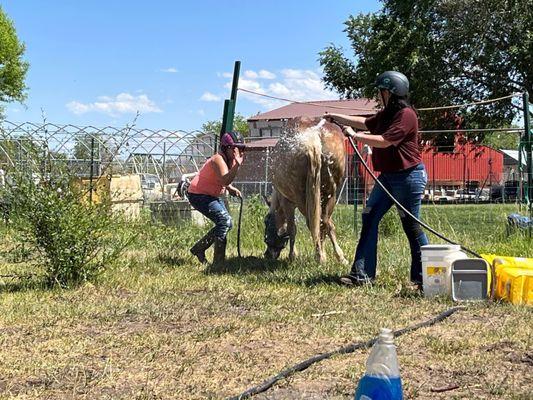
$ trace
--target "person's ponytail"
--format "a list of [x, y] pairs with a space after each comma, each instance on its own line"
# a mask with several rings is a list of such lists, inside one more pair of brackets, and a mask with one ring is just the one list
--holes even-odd
[[384, 109], [384, 119], [391, 121], [397, 113], [403, 109], [408, 107], [412, 109], [418, 114], [415, 108], [411, 104], [407, 96], [398, 96], [392, 93], [390, 93], [389, 101], [388, 101], [387, 105]]

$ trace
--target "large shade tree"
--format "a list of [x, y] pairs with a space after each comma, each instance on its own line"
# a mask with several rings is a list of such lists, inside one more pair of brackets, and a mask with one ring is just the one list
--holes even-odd
[[25, 100], [26, 96], [26, 90], [25, 79], [29, 64], [23, 58], [25, 47], [23, 43], [19, 41], [12, 21], [11, 21], [0, 6], [0, 118], [3, 114], [3, 107], [1, 103], [7, 103], [17, 101], [21, 102]]
[[[533, 0], [382, 0], [383, 6], [380, 12], [350, 16], [345, 23], [345, 30], [350, 41], [353, 54], [346, 54], [342, 48], [332, 44], [321, 52], [319, 58], [325, 74], [324, 80], [327, 86], [337, 91], [345, 98], [364, 96], [373, 98], [376, 94], [372, 85], [377, 75], [386, 70], [400, 70], [410, 78], [412, 102], [418, 107], [429, 107], [468, 103], [483, 99], [500, 97], [514, 93], [526, 91], [533, 97]], [[508, 100], [496, 103], [450, 111], [421, 112], [422, 125], [426, 128], [456, 128], [459, 115], [465, 127], [495, 127], [508, 126], [521, 110], [520, 99]]]

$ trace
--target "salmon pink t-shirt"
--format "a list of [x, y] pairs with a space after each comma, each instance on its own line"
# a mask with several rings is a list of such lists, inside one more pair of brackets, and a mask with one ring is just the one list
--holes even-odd
[[205, 162], [196, 176], [192, 180], [188, 189], [188, 193], [199, 194], [206, 194], [214, 197], [218, 197], [224, 194], [225, 187], [217, 176], [215, 169], [213, 158], [218, 155], [214, 155]]
[[398, 172], [416, 166], [422, 162], [420, 144], [420, 139], [418, 129], [418, 118], [415, 111], [411, 107], [406, 107], [397, 112], [391, 120], [384, 119], [384, 113], [381, 111], [365, 120], [365, 124], [371, 134], [380, 135], [393, 145], [386, 148], [373, 148], [372, 155], [372, 163], [375, 170], [381, 172]]

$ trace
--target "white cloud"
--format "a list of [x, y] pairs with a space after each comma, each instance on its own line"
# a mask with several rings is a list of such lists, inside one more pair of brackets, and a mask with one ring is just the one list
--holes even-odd
[[244, 72], [244, 76], [247, 78], [252, 79], [256, 79], [258, 78], [258, 74], [256, 72], [251, 70], [248, 70]]
[[98, 97], [97, 101], [90, 103], [82, 103], [78, 101], [72, 101], [66, 104], [68, 110], [75, 114], [83, 114], [89, 112], [97, 112], [115, 116], [119, 114], [124, 114], [140, 112], [141, 113], [158, 113], [162, 111], [153, 101], [149, 99], [147, 95], [143, 94], [136, 96], [129, 93], [119, 93], [116, 97], [102, 96]]
[[177, 73], [178, 71], [177, 69], [173, 67], [168, 67], [170, 68], [165, 68], [160, 70], [161, 72], [172, 73]]
[[[338, 94], [324, 88], [323, 83], [319, 74], [313, 70], [295, 69], [282, 69], [278, 76], [272, 72], [266, 70], [254, 71], [245, 71], [244, 76], [239, 81], [239, 87], [243, 89], [250, 90], [259, 93], [296, 101], [309, 101], [334, 100], [339, 98]], [[259, 96], [250, 93], [242, 92], [239, 95], [252, 102], [261, 105], [265, 109], [273, 109], [289, 103], [282, 101]], [[227, 82], [224, 88], [231, 88], [231, 82]], [[263, 81], [268, 79], [270, 82]]]
[[218, 96], [210, 92], [205, 92], [200, 98], [201, 101], [210, 102], [217, 102], [221, 100], [220, 96]]
[[277, 76], [273, 73], [269, 71], [265, 70], [260, 70], [258, 73], [259, 77], [263, 79], [275, 79], [276, 77]]
[[276, 78], [275, 74], [267, 70], [262, 69], [257, 72], [252, 70], [248, 70], [244, 72], [244, 77], [250, 79], [264, 79], [271, 80]]

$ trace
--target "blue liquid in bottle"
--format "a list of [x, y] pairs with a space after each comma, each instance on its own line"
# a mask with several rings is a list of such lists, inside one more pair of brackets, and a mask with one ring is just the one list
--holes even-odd
[[402, 400], [403, 398], [401, 381], [400, 377], [394, 378], [368, 376], [370, 375], [364, 375], [359, 384], [355, 397], [356, 400]]
[[393, 339], [393, 332], [389, 329], [382, 329], [368, 359], [366, 365], [366, 372], [360, 381], [355, 396], [355, 400], [403, 400], [402, 386], [397, 358], [396, 349]]

